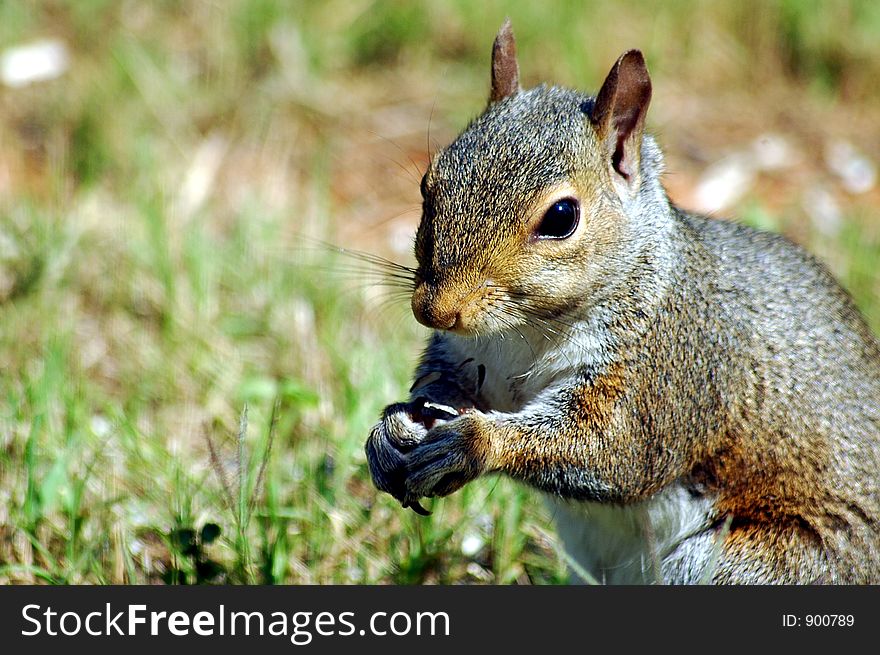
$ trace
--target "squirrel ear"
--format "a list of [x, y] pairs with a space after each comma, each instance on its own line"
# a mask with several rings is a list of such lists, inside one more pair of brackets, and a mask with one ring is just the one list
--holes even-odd
[[636, 181], [639, 169], [641, 144], [645, 118], [652, 92], [651, 82], [642, 53], [637, 50], [630, 50], [622, 55], [613, 66], [596, 98], [590, 119], [600, 138], [608, 148], [614, 170], [630, 183]]
[[519, 71], [516, 56], [516, 46], [512, 30], [511, 22], [508, 17], [501, 27], [494, 41], [492, 53], [490, 104], [515, 94], [520, 90], [519, 81]]

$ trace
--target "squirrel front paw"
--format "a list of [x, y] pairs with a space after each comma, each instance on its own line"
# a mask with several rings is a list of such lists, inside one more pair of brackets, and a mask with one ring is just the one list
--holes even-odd
[[423, 497], [444, 496], [452, 493], [490, 469], [490, 453], [488, 433], [488, 421], [483, 413], [472, 411], [432, 428], [407, 455], [405, 483], [407, 497], [411, 500]]
[[413, 417], [414, 409], [411, 403], [398, 403], [386, 407], [383, 413], [382, 420], [373, 427], [366, 443], [365, 449], [372, 479], [378, 489], [388, 493], [402, 502], [406, 500], [406, 454], [427, 435], [428, 429]]
[[419, 398], [409, 403], [396, 403], [385, 408], [381, 421], [374, 426], [367, 441], [365, 448], [371, 475], [375, 485], [379, 490], [387, 492], [400, 501], [404, 507], [409, 507], [422, 515], [430, 513], [419, 505], [417, 496], [413, 497], [407, 492], [406, 485], [408, 453], [427, 436], [432, 428], [458, 416], [460, 410]]

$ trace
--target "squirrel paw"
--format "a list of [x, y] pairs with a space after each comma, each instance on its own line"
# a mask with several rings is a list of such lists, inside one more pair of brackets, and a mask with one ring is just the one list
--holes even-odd
[[370, 471], [374, 484], [379, 490], [387, 492], [402, 502], [406, 502], [406, 488], [405, 484], [407, 455], [429, 432], [424, 425], [413, 418], [413, 407], [408, 403], [398, 403], [386, 407], [381, 421], [374, 426], [367, 441], [365, 448]]
[[470, 412], [430, 429], [424, 438], [407, 454], [405, 483], [407, 499], [411, 500], [423, 497], [444, 496], [452, 493], [488, 470], [488, 443], [485, 417], [478, 412]]

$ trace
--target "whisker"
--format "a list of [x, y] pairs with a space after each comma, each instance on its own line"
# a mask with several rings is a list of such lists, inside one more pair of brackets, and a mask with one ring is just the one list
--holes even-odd
[[372, 229], [377, 229], [405, 215], [418, 212], [421, 213], [422, 207], [421, 205], [411, 205], [409, 207], [375, 222], [371, 222], [368, 226]]
[[533, 361], [538, 358], [531, 343], [511, 318], [519, 318], [514, 314], [510, 313], [507, 307], [502, 303], [497, 303], [490, 306], [488, 314], [509, 330], [516, 332], [529, 348]]
[[353, 267], [323, 266], [319, 270], [335, 275], [341, 275], [345, 277], [355, 277], [367, 280], [373, 283], [379, 283], [403, 286], [411, 289], [415, 286], [415, 282], [412, 277], [402, 274], [396, 274], [385, 271], [373, 270]]
[[398, 307], [402, 306], [405, 299], [402, 295], [396, 295], [390, 294], [379, 301], [378, 309], [383, 310], [393, 307]]
[[410, 287], [414, 286], [414, 278], [403, 275], [392, 274], [382, 271], [375, 271], [353, 268], [333, 268], [328, 270], [333, 273], [337, 273], [349, 275], [355, 275], [368, 278], [372, 280], [376, 280], [394, 284], [405, 284]]
[[[373, 130], [368, 130], [372, 135], [382, 140], [396, 148], [400, 153], [406, 157], [412, 166], [416, 173], [415, 183], [419, 185], [420, 178], [423, 173], [420, 166], [403, 147], [393, 140]], [[392, 161], [396, 164], [413, 180], [413, 170], [406, 167], [400, 162], [389, 156], [385, 156], [388, 160]]]
[[314, 246], [325, 252], [343, 256], [352, 260], [358, 261], [389, 270], [399, 271], [414, 274], [417, 269], [399, 263], [376, 254], [345, 247], [334, 244], [318, 239], [302, 236], [302, 239], [309, 242]]
[[345, 248], [333, 245], [332, 249], [336, 253], [350, 258], [394, 270], [403, 271], [410, 273], [415, 273], [416, 269], [408, 266], [403, 265], [376, 254]]

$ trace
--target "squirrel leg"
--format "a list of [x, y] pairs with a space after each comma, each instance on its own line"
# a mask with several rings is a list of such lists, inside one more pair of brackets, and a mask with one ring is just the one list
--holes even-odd
[[682, 455], [650, 446], [657, 441], [646, 430], [640, 417], [619, 408], [628, 406], [623, 396], [628, 392], [622, 374], [612, 370], [600, 375], [592, 375], [578, 383], [570, 379], [556, 388], [549, 388], [518, 412], [508, 413], [471, 411], [430, 430], [407, 455], [406, 489], [411, 497], [446, 495], [483, 473], [499, 471], [552, 494], [569, 499], [614, 502], [627, 502], [648, 497], [683, 473]]
[[871, 582], [864, 576], [859, 574], [855, 568], [836, 562], [816, 535], [802, 529], [796, 525], [747, 524], [733, 527], [722, 545], [720, 555], [712, 577], [716, 584], [761, 584], [769, 579], [784, 584], [862, 584]]

